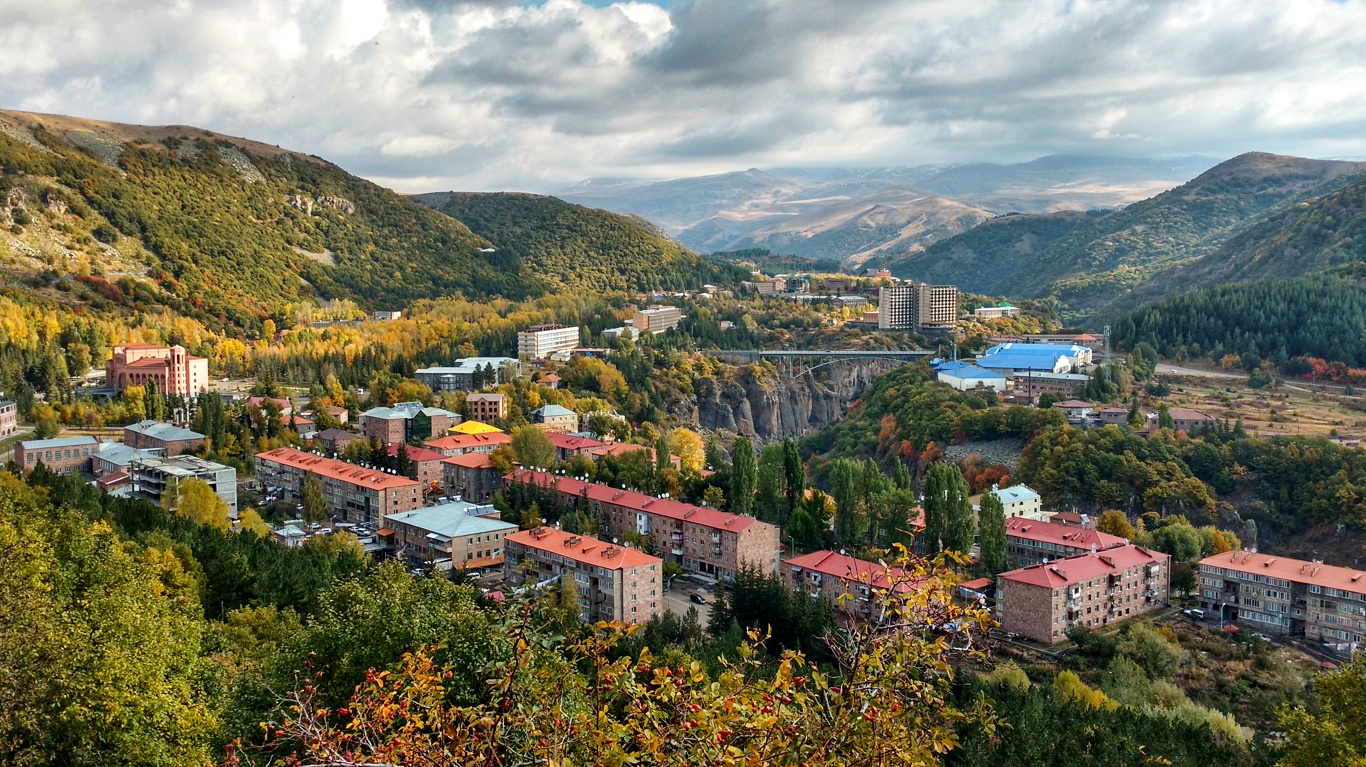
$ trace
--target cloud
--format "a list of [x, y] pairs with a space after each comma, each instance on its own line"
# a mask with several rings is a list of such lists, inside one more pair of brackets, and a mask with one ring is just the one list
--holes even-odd
[[695, 0], [679, 3], [482, 0], [184, 0], [174, 3], [137, 0], [0, 0], [0, 106], [132, 122], [193, 124], [314, 153], [406, 192], [430, 188], [552, 190], [589, 176], [686, 176], [753, 166], [885, 165], [1027, 159], [1048, 153], [1233, 154], [1252, 149], [1313, 156], [1366, 154], [1366, 6], [1359, 2], [1240, 0], [1042, 0], [1038, 2], [919, 0]]

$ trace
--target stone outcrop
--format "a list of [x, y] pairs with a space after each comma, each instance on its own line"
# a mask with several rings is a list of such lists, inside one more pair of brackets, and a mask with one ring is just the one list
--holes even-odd
[[877, 359], [836, 364], [812, 374], [805, 374], [792, 378], [783, 373], [768, 369], [751, 367], [738, 369], [733, 376], [720, 378], [704, 377], [695, 380], [691, 412], [679, 412], [680, 416], [694, 421], [704, 429], [736, 433], [761, 442], [768, 442], [801, 435], [827, 425], [844, 416], [849, 407], [878, 376], [894, 368], [896, 363]]

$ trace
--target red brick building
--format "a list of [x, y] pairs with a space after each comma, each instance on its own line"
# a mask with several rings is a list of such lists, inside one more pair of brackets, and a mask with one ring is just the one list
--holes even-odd
[[487, 503], [501, 485], [501, 476], [487, 453], [473, 452], [443, 459], [443, 486], [448, 494], [459, 495], [463, 500], [475, 503]]
[[166, 394], [194, 395], [208, 388], [208, 359], [191, 355], [181, 346], [164, 347], [152, 344], [131, 343], [117, 345], [113, 348], [112, 357], [105, 364], [107, 386], [120, 390], [128, 386], [143, 386], [149, 381], [154, 381], [159, 392]]
[[501, 432], [490, 432], [478, 434], [451, 434], [429, 440], [424, 444], [427, 448], [441, 453], [446, 456], [455, 456], [470, 453], [491, 453], [497, 446], [511, 444], [511, 436]]
[[40, 440], [28, 440], [19, 442], [15, 447], [13, 460], [23, 473], [31, 472], [40, 462], [50, 470], [57, 473], [67, 473], [90, 469], [93, 454], [98, 451], [99, 441], [92, 435]]
[[469, 419], [489, 423], [507, 418], [508, 401], [506, 395], [495, 393], [472, 393], [466, 396], [465, 413]]
[[[409, 477], [418, 481], [426, 489], [443, 482], [443, 462], [447, 456], [433, 449], [407, 446], [406, 450], [410, 463]], [[399, 444], [390, 443], [387, 447], [387, 452], [390, 457], [397, 458], [399, 449]]]
[[780, 569], [789, 586], [817, 598], [827, 599], [837, 611], [850, 618], [869, 619], [876, 617], [879, 592], [883, 594], [893, 589], [898, 593], [907, 592], [914, 588], [917, 580], [901, 568], [886, 566], [830, 551], [818, 551], [783, 561]]
[[540, 492], [557, 494], [562, 504], [573, 504], [586, 492], [590, 507], [599, 514], [614, 536], [634, 535], [651, 538], [657, 550], [686, 570], [729, 581], [742, 564], [751, 564], [764, 573], [775, 573], [781, 546], [778, 527], [750, 517], [737, 515], [595, 483], [590, 483], [531, 470], [518, 470], [504, 479], [505, 484], [520, 483], [538, 488]]
[[582, 454], [589, 454], [595, 449], [605, 447], [605, 443], [590, 438], [573, 436], [568, 434], [552, 432], [546, 434], [556, 451], [556, 459], [560, 461], [566, 461], [574, 456]]
[[1134, 545], [1115, 548], [1012, 571], [997, 576], [997, 618], [1003, 630], [1048, 644], [1055, 644], [1065, 640], [1067, 631], [1076, 626], [1098, 628], [1164, 607], [1168, 602], [1170, 571], [1168, 555]]
[[290, 448], [279, 448], [256, 456], [256, 476], [259, 483], [269, 490], [277, 490], [287, 499], [299, 502], [307, 475], [311, 472], [319, 477], [329, 513], [347, 522], [378, 523], [387, 515], [415, 510], [422, 505], [421, 485], [414, 480], [364, 468], [355, 465]]
[[664, 611], [662, 583], [663, 561], [632, 548], [545, 527], [510, 534], [503, 539], [505, 581], [512, 586], [541, 583], [554, 579], [573, 578], [577, 589], [582, 619], [587, 622], [608, 621], [643, 623]]

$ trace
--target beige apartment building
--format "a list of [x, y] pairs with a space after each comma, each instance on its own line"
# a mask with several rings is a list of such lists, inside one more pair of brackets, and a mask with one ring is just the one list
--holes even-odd
[[508, 401], [505, 395], [497, 393], [472, 393], [467, 396], [465, 404], [465, 413], [470, 420], [490, 423], [503, 420], [507, 417], [508, 407]]
[[1067, 631], [1076, 626], [1098, 628], [1161, 608], [1168, 603], [1170, 573], [1169, 556], [1133, 544], [1003, 573], [997, 576], [997, 619], [1003, 630], [1048, 644], [1065, 641]]
[[952, 328], [956, 322], [958, 314], [958, 289], [954, 286], [909, 282], [879, 289], [878, 329], [902, 329], [915, 330]]
[[1199, 564], [1200, 608], [1222, 615], [1223, 620], [1239, 623], [1249, 628], [1280, 635], [1301, 636], [1349, 652], [1356, 650], [1366, 635], [1366, 571], [1242, 550], [1206, 557]]
[[267, 491], [276, 490], [285, 498], [297, 502], [301, 501], [303, 485], [309, 472], [319, 477], [329, 514], [344, 521], [355, 523], [378, 523], [386, 516], [416, 509], [422, 505], [421, 485], [412, 479], [363, 468], [352, 464], [289, 448], [279, 448], [256, 456], [256, 478]]
[[415, 566], [430, 565], [440, 570], [500, 567], [504, 561], [503, 541], [508, 535], [519, 530], [517, 525], [501, 521], [492, 506], [456, 501], [441, 505], [387, 515], [379, 534], [391, 541], [393, 555]]
[[742, 564], [751, 564], [764, 573], [776, 573], [781, 548], [778, 527], [752, 518], [631, 491], [531, 470], [518, 470], [504, 479], [506, 484], [519, 483], [534, 486], [540, 492], [556, 495], [562, 504], [573, 504], [586, 493], [589, 506], [599, 515], [614, 536], [622, 536], [629, 532], [652, 540], [657, 550], [689, 572], [729, 581]]
[[633, 318], [634, 327], [641, 332], [650, 332], [657, 335], [678, 326], [684, 316], [680, 308], [668, 306], [653, 306], [648, 309], [637, 311]]
[[636, 549], [545, 527], [508, 534], [503, 540], [505, 582], [513, 587], [538, 584], [549, 584], [566, 577], [573, 578], [577, 589], [582, 619], [587, 622], [618, 621], [640, 624], [664, 612], [662, 581], [663, 561]]
[[557, 352], [568, 351], [579, 346], [579, 327], [554, 324], [544, 324], [530, 327], [518, 333], [518, 359], [529, 360], [547, 359]]

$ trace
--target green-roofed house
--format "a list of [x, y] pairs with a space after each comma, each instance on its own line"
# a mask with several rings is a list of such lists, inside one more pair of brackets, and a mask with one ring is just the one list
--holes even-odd
[[477, 505], [460, 500], [440, 505], [385, 516], [380, 536], [391, 541], [393, 555], [415, 566], [432, 566], [445, 571], [452, 568], [477, 569], [503, 566], [503, 538], [519, 529], [517, 525], [503, 522], [492, 505]]
[[1005, 317], [1011, 317], [1019, 315], [1019, 309], [1008, 302], [1002, 301], [993, 306], [981, 307], [974, 310], [974, 317], [978, 319], [997, 319]]

